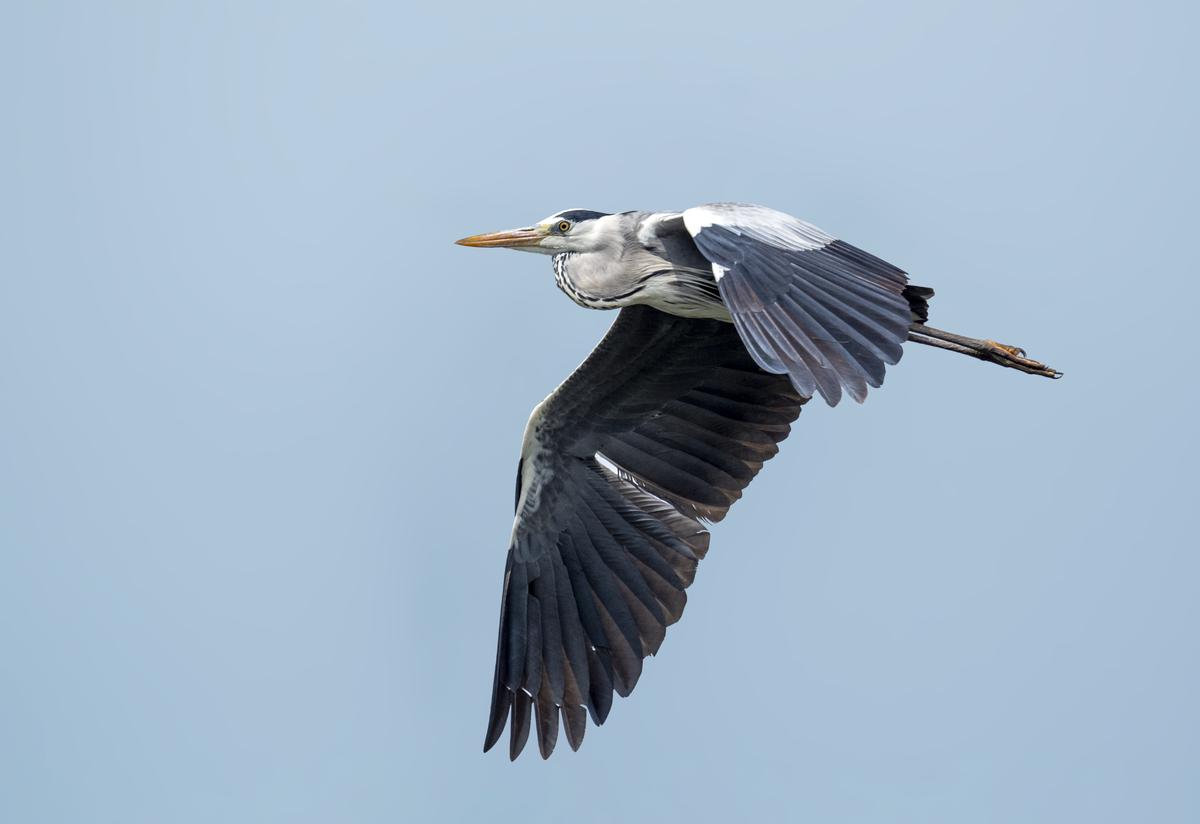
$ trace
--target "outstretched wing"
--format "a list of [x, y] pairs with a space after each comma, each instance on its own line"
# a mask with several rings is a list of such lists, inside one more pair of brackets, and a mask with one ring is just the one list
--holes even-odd
[[804, 402], [785, 377], [765, 372], [752, 361], [730, 323], [674, 317], [643, 305], [625, 308], [591, 356], [530, 416], [518, 471], [516, 517], [505, 571], [492, 703], [484, 749], [491, 749], [511, 719], [510, 757], [515, 759], [525, 745], [535, 718], [541, 755], [548, 758], [557, 740], [560, 714], [569, 745], [576, 750], [583, 739], [588, 712], [598, 726], [607, 718], [614, 692], [628, 696], [641, 674], [643, 659], [658, 650], [668, 626], [680, 618], [699, 559], [707, 552], [709, 537], [702, 521], [719, 521], [787, 435]]
[[840, 400], [843, 387], [858, 402], [865, 400], [868, 386], [879, 387], [884, 379], [885, 365], [898, 363], [913, 317], [903, 270], [832, 237], [816, 227], [773, 209], [745, 204], [710, 204], [686, 210], [682, 220], [702, 254], [711, 262], [720, 294], [744, 343], [757, 363], [768, 372], [789, 375], [797, 390], [807, 398], [819, 391], [831, 406]]

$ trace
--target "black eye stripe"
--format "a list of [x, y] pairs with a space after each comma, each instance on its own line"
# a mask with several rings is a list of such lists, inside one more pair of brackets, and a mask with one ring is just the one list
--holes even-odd
[[555, 216], [556, 219], [569, 221], [573, 224], [602, 217], [607, 216], [607, 213], [581, 209], [564, 211]]

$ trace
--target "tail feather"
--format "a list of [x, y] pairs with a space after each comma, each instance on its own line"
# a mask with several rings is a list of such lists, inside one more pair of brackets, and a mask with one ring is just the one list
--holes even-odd
[[934, 295], [934, 290], [927, 287], [912, 285], [907, 285], [902, 293], [909, 303], [912, 314], [913, 322], [923, 324], [928, 321], [928, 302]]

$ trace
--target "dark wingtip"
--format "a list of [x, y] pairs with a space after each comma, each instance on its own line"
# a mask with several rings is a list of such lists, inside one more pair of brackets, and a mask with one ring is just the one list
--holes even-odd
[[579, 705], [563, 706], [564, 729], [568, 743], [572, 751], [577, 751], [581, 745], [585, 734], [587, 713], [583, 706]]
[[512, 699], [512, 693], [497, 679], [493, 689], [493, 698], [483, 750], [486, 753], [493, 747], [502, 735], [507, 724], [509, 711]]
[[535, 705], [535, 718], [537, 738], [539, 751], [543, 760], [547, 760], [554, 751], [557, 740], [559, 725], [559, 707], [552, 702], [545, 686], [547, 682], [543, 680], [543, 688]]
[[515, 761], [525, 747], [530, 731], [532, 711], [532, 699], [519, 689], [514, 695], [511, 713], [509, 752], [510, 761]]

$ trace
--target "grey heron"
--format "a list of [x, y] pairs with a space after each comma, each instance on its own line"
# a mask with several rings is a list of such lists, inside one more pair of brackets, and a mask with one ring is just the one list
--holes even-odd
[[948, 333], [926, 325], [932, 290], [909, 284], [905, 271], [789, 215], [753, 204], [715, 203], [675, 212], [606, 213], [577, 209], [558, 212], [530, 227], [462, 238], [460, 246], [509, 248], [552, 255], [555, 282], [577, 305], [621, 311], [590, 356], [532, 412], [525, 430], [517, 471], [514, 521], [505, 568], [493, 690], [484, 747], [488, 751], [510, 725], [510, 759], [519, 756], [535, 723], [541, 756], [550, 757], [561, 725], [572, 750], [582, 743], [589, 713], [597, 726], [605, 722], [615, 693], [627, 697], [641, 676], [644, 658], [657, 652], [669, 626], [680, 618], [698, 564], [709, 548], [708, 522], [720, 521], [784, 438], [806, 402], [819, 393], [831, 407], [846, 393], [858, 403], [883, 382], [886, 367], [899, 362], [905, 340], [935, 346], [1036, 375], [1061, 376], [1016, 347]]

